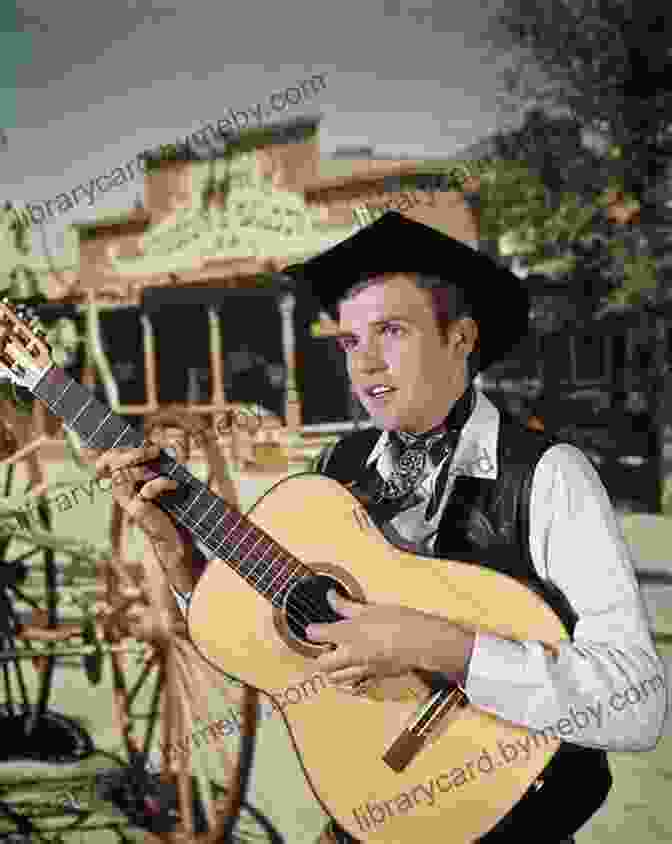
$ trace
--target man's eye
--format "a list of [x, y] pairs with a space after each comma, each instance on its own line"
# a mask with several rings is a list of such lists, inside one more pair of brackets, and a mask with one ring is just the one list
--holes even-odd
[[402, 336], [405, 332], [404, 328], [400, 325], [392, 324], [386, 324], [382, 329], [382, 333], [386, 332], [392, 336]]
[[351, 350], [354, 346], [355, 341], [351, 338], [338, 338], [338, 344], [343, 351], [347, 351]]

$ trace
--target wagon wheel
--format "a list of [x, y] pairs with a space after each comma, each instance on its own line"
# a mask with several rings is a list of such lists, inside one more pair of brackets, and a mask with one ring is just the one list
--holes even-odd
[[[93, 753], [93, 743], [85, 730], [73, 720], [48, 709], [56, 658], [53, 652], [59, 641], [76, 634], [77, 630], [64, 630], [59, 611], [58, 568], [55, 551], [32, 539], [30, 532], [16, 527], [27, 516], [20, 511], [18, 516], [9, 516], [5, 525], [10, 529], [0, 533], [0, 671], [3, 677], [0, 692], [0, 762], [29, 758], [47, 762], [75, 762]], [[40, 442], [30, 442], [30, 419], [19, 415], [9, 402], [4, 402], [0, 424], [2, 499], [10, 499], [17, 494], [16, 459], [11, 459], [18, 453], [26, 466], [29, 483], [23, 493], [42, 485], [42, 474], [36, 452]], [[43, 498], [38, 504], [37, 517], [42, 530], [51, 531], [50, 514]], [[47, 642], [47, 655], [32, 656], [35, 641]]]
[[[237, 755], [211, 741], [210, 758], [216, 758], [225, 784], [219, 788], [210, 779], [207, 765], [199, 754], [184, 752], [198, 720], [207, 723], [210, 719], [207, 691], [216, 687], [229, 703], [243, 707], [242, 748], [254, 741], [257, 723], [257, 694], [253, 689], [226, 685], [220, 673], [203, 660], [187, 637], [186, 624], [154, 552], [146, 552], [141, 563], [128, 563], [123, 552], [133, 522], [113, 499], [111, 530], [112, 558], [104, 574], [108, 611], [102, 633], [108, 641], [119, 642], [131, 636], [148, 647], [136, 680], [129, 690], [125, 678], [129, 674], [128, 655], [120, 651], [111, 653], [116, 718], [129, 758], [141, 771], [159, 742], [162, 755], [159, 791], [151, 804], [144, 807], [148, 842], [223, 842], [223, 831], [234, 822], [240, 810], [247, 777], [240, 748]], [[184, 412], [166, 411], [146, 419], [145, 430], [147, 439], [174, 450], [176, 459], [183, 464], [190, 459], [190, 437], [202, 447], [208, 468], [207, 485], [236, 507], [236, 491], [214, 439], [201, 422]], [[133, 708], [142, 693], [149, 701], [149, 713], [137, 713]], [[144, 736], [137, 736], [136, 721], [145, 720]], [[217, 790], [226, 794], [225, 799], [218, 799]], [[161, 735], [155, 735], [158, 723]]]

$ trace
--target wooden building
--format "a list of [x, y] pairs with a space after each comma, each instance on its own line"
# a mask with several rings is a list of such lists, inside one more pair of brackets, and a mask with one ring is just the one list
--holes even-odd
[[[215, 424], [230, 404], [260, 403], [266, 424], [257, 438], [295, 443], [348, 430], [354, 411], [341, 355], [323, 338], [331, 326], [309, 297], [289, 295], [279, 269], [309, 257], [346, 238], [390, 206], [475, 246], [478, 241], [477, 219], [462, 194], [419, 179], [417, 191], [399, 191], [400, 179], [445, 169], [447, 162], [381, 159], [365, 155], [320, 157], [318, 134], [320, 118], [303, 118], [241, 133], [234, 146], [211, 147], [201, 155], [192, 149], [148, 159], [143, 202], [126, 214], [73, 226], [77, 236], [76, 265], [57, 271], [43, 265], [37, 270], [48, 299], [83, 314], [82, 326], [88, 335], [87, 360], [79, 359], [82, 379], [93, 385], [95, 365], [99, 395], [120, 415], [140, 418], [170, 407], [206, 415]], [[39, 424], [49, 430], [53, 424], [44, 417]]]

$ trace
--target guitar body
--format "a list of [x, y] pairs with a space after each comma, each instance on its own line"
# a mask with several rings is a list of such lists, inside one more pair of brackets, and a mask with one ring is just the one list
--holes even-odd
[[[282, 714], [310, 787], [323, 808], [357, 839], [388, 844], [444, 840], [456, 844], [469, 844], [485, 834], [517, 803], [560, 746], [558, 739], [508, 723], [468, 704], [439, 714], [421, 746], [409, 750], [402, 736], [432, 692], [418, 674], [384, 681], [359, 697], [330, 686], [325, 676], [316, 671], [314, 658], [324, 651], [291, 632], [282, 609], [269, 603], [227, 563], [214, 558], [196, 586], [188, 613], [189, 634], [202, 656], [219, 669], [268, 695]], [[354, 599], [408, 606], [474, 628], [518, 640], [534, 639], [551, 647], [568, 636], [560, 620], [539, 596], [512, 578], [477, 565], [415, 555], [392, 546], [351, 493], [331, 478], [308, 473], [293, 476], [272, 487], [247, 515], [257, 525], [314, 572], [339, 581]], [[514, 762], [512, 750], [501, 750], [507, 744], [518, 748]], [[395, 746], [394, 762], [388, 751]]]

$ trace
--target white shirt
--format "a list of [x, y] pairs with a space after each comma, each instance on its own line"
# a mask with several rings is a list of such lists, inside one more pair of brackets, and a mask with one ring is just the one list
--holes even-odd
[[[538, 731], [550, 727], [567, 742], [618, 751], [648, 750], [654, 747], [661, 733], [667, 708], [667, 691], [664, 666], [654, 647], [646, 611], [638, 588], [631, 558], [606, 491], [593, 465], [579, 449], [567, 443], [551, 446], [540, 458], [533, 476], [530, 507], [530, 552], [537, 573], [560, 588], [578, 616], [573, 640], [560, 643], [558, 661], [537, 641], [516, 642], [491, 634], [477, 633], [465, 689], [472, 704], [504, 719]], [[453, 459], [446, 488], [438, 511], [430, 523], [423, 522], [426, 500], [392, 520], [391, 525], [404, 540], [431, 554], [439, 522], [457, 475], [494, 479], [497, 475], [497, 447], [500, 418], [499, 409], [478, 389], [476, 407], [463, 428]], [[382, 433], [367, 460], [386, 480], [392, 468], [387, 432]], [[419, 492], [429, 495], [443, 462], [420, 484]]]

